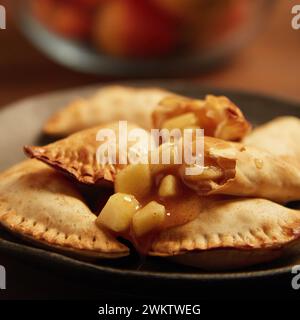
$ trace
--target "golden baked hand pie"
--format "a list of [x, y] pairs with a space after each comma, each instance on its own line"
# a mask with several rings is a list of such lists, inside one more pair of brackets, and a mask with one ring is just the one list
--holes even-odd
[[158, 234], [152, 243], [150, 254], [156, 256], [174, 256], [173, 260], [180, 263], [208, 269], [220, 269], [239, 268], [270, 261], [286, 253], [286, 250], [296, 244], [300, 236], [300, 211], [290, 209], [264, 199], [242, 199], [203, 198], [203, 206], [197, 218], [184, 225], [165, 230]]
[[163, 98], [172, 94], [171, 92], [158, 88], [136, 88], [121, 86], [109, 86], [101, 88], [94, 96], [85, 99], [79, 98], [72, 102], [67, 106], [53, 115], [44, 126], [44, 133], [57, 136], [67, 136], [78, 131], [115, 121], [124, 120], [136, 123], [142, 127], [148, 129], [151, 127], [151, 114], [154, 108]]
[[205, 195], [222, 194], [238, 196], [266, 198], [281, 203], [300, 199], [300, 168], [277, 157], [261, 149], [237, 143], [225, 141], [209, 137], [205, 137], [204, 150], [204, 162], [205, 168], [201, 174], [193, 175], [185, 175], [186, 164], [182, 165], [180, 172], [182, 178], [186, 185], [201, 195]]
[[280, 117], [273, 120], [254, 129], [249, 135], [244, 138], [243, 143], [247, 145], [255, 146], [271, 153], [285, 160], [293, 163], [296, 165], [300, 165], [300, 145], [298, 139], [300, 136], [300, 119], [296, 117], [288, 116], [283, 116], [285, 117]]
[[65, 251], [73, 255], [100, 258], [115, 258], [125, 256], [129, 254], [129, 249], [119, 242], [106, 231], [95, 225], [96, 217], [90, 210], [84, 202], [81, 196], [76, 190], [74, 186], [62, 175], [44, 164], [36, 160], [28, 160], [11, 168], [0, 175], [0, 224], [11, 232], [25, 239], [35, 243], [45, 245], [55, 249]]
[[[119, 135], [119, 123], [118, 122], [92, 128], [74, 134], [64, 139], [43, 147], [26, 146], [25, 151], [28, 156], [38, 159], [65, 173], [81, 183], [88, 184], [101, 184], [105, 181], [112, 182], [117, 172], [125, 166], [116, 161], [118, 164], [100, 164], [97, 160], [97, 150], [102, 143], [108, 143], [105, 141], [100, 142], [96, 140], [99, 129], [111, 129], [116, 134], [117, 140]], [[128, 133], [131, 129], [139, 129], [148, 135], [148, 132], [130, 123], [127, 126]], [[136, 143], [127, 141], [128, 142], [128, 149]], [[115, 141], [118, 145], [118, 140]], [[148, 153], [147, 149], [145, 152]]]
[[218, 97], [211, 95], [207, 95], [205, 100], [197, 100], [179, 96], [167, 97], [163, 100], [160, 103], [153, 113], [153, 127], [158, 128], [164, 128], [171, 129], [178, 128], [182, 129], [187, 128], [203, 128], [205, 136], [210, 136], [226, 140], [234, 141], [242, 139], [250, 130], [251, 128], [240, 109], [232, 102], [224, 96]]

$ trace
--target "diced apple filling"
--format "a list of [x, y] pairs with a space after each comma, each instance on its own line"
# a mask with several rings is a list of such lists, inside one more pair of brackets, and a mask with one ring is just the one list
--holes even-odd
[[161, 127], [170, 130], [175, 129], [179, 129], [181, 130], [187, 128], [193, 128], [198, 125], [198, 120], [196, 116], [193, 112], [190, 112], [170, 119], [165, 121]]
[[167, 175], [167, 176], [163, 178], [160, 184], [159, 190], [158, 193], [160, 197], [172, 197], [178, 195], [179, 191], [178, 188], [179, 190], [178, 182], [176, 177], [172, 175]]
[[140, 204], [135, 198], [134, 196], [126, 194], [121, 193], [117, 193], [110, 197], [108, 201], [102, 210], [99, 216], [96, 221], [97, 225], [102, 225], [111, 230], [115, 232], [123, 232], [129, 229], [134, 215], [140, 208]]
[[134, 214], [132, 222], [133, 230], [134, 234], [138, 237], [140, 237], [148, 233], [157, 229], [161, 226], [165, 219], [166, 214], [166, 210], [164, 206], [154, 201], [152, 201], [145, 206]]
[[207, 180], [216, 180], [222, 177], [223, 176], [223, 172], [222, 169], [219, 168], [214, 166], [205, 166], [203, 169], [202, 173], [195, 175], [190, 175], [185, 177], [189, 178], [187, 179], [192, 181]]
[[140, 199], [147, 195], [150, 191], [152, 186], [152, 179], [149, 164], [132, 164], [122, 170], [117, 174], [115, 182], [115, 192], [119, 193], [123, 193], [130, 194], [139, 199]]

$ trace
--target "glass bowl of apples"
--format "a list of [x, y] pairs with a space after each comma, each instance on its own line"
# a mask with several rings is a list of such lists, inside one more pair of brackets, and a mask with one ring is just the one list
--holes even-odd
[[18, 20], [22, 30], [31, 40], [38, 47], [54, 60], [72, 68], [83, 72], [114, 76], [169, 76], [200, 72], [225, 61], [253, 37], [268, 14], [269, 8], [274, 1], [268, 0], [133, 0], [16, 0], [18, 5]]

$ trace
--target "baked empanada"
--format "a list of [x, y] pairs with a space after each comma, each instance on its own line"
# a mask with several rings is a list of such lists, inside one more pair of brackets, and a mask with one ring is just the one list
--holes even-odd
[[165, 128], [169, 129], [180, 128], [194, 128], [196, 127], [204, 129], [204, 133], [206, 136], [210, 136], [226, 140], [234, 141], [242, 139], [250, 130], [251, 128], [240, 109], [232, 102], [227, 98], [223, 96], [218, 97], [211, 95], [207, 95], [205, 100], [197, 100], [178, 96], [168, 97], [161, 101], [157, 108], [153, 111], [153, 126], [156, 128]]
[[184, 225], [164, 230], [157, 235], [151, 246], [150, 255], [172, 257], [175, 261], [185, 264], [212, 270], [219, 269], [239, 268], [270, 261], [283, 255], [286, 249], [296, 245], [300, 235], [300, 211], [289, 209], [265, 199], [222, 199], [221, 198], [203, 198], [203, 207], [196, 219]]
[[255, 146], [271, 153], [289, 162], [299, 166], [300, 164], [300, 145], [298, 139], [300, 136], [300, 119], [295, 117], [289, 116], [286, 116], [277, 118], [269, 122], [254, 129], [249, 135], [244, 138], [243, 143], [247, 145]]
[[84, 202], [81, 196], [70, 182], [59, 173], [40, 162], [36, 160], [28, 160], [13, 167], [0, 175], [0, 224], [11, 232], [29, 241], [82, 257], [105, 258], [115, 258], [125, 256], [129, 254], [129, 249], [119, 242], [107, 232], [97, 227], [95, 223], [96, 217], [90, 210]]
[[[44, 162], [74, 178], [76, 180], [85, 184], [101, 184], [104, 182], [114, 182], [115, 174], [125, 166], [116, 161], [116, 165], [110, 164], [100, 164], [97, 160], [97, 150], [102, 143], [108, 143], [105, 141], [101, 142], [97, 141], [97, 134], [100, 129], [110, 129], [114, 131], [117, 139], [119, 135], [119, 123], [111, 123], [106, 125], [92, 128], [74, 134], [64, 139], [43, 147], [24, 146], [25, 151], [28, 156], [35, 158]], [[127, 124], [127, 128], [128, 132], [133, 129], [137, 129], [144, 130], [132, 124]], [[128, 149], [136, 143], [128, 141]], [[145, 150], [145, 154], [149, 151]], [[118, 144], [118, 140], [115, 142]]]
[[151, 113], [160, 100], [167, 96], [172, 95], [172, 93], [166, 90], [158, 88], [135, 88], [123, 86], [107, 86], [99, 90], [96, 94], [89, 98], [79, 98], [71, 103], [67, 106], [53, 115], [46, 123], [43, 130], [47, 135], [66, 136], [81, 130], [115, 121], [124, 120], [134, 122], [142, 127], [147, 129], [151, 128]]
[[300, 168], [277, 157], [261, 149], [237, 143], [225, 141], [209, 137], [205, 137], [204, 142], [204, 169], [202, 173], [197, 175], [186, 175], [185, 170], [188, 166], [184, 164], [179, 171], [183, 182], [200, 195], [205, 195], [222, 194], [238, 196], [266, 198], [281, 203], [300, 199]]

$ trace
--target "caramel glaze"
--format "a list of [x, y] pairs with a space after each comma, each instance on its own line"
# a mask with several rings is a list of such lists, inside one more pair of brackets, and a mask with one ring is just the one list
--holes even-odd
[[197, 218], [202, 209], [203, 204], [200, 197], [192, 190], [181, 183], [179, 177], [178, 180], [179, 187], [178, 195], [171, 197], [160, 197], [158, 194], [158, 188], [162, 179], [167, 175], [170, 174], [176, 175], [176, 170], [172, 169], [164, 172], [164, 173], [157, 176], [153, 184], [153, 187], [150, 193], [145, 197], [141, 199], [137, 199], [140, 203], [142, 207], [146, 205], [151, 201], [155, 201], [165, 206], [166, 210], [166, 217], [164, 223], [157, 229], [141, 237], [136, 237], [132, 229], [125, 234], [119, 235], [132, 242], [133, 243], [138, 252], [142, 255], [146, 255], [151, 248], [157, 234], [166, 229], [183, 225]]
[[[166, 229], [184, 225], [197, 218], [205, 206], [205, 199], [199, 195], [198, 191], [194, 190], [180, 180], [178, 166], [173, 166], [156, 176], [153, 182], [153, 186], [151, 192], [145, 197], [141, 198], [137, 198], [141, 205], [143, 207], [153, 200], [165, 206], [166, 210], [166, 217], [164, 223], [157, 229], [141, 237], [136, 237], [132, 229], [128, 230], [126, 233], [118, 234], [117, 235], [130, 241], [141, 255], [146, 255], [151, 250], [153, 242], [159, 233]], [[173, 197], [160, 197], [158, 193], [159, 186], [162, 179], [169, 174], [171, 174], [177, 177], [178, 185], [178, 194]], [[214, 160], [207, 157], [204, 165], [217, 165]], [[226, 175], [224, 172], [223, 180]]]
[[[188, 184], [180, 175], [180, 171], [183, 167], [180, 165], [172, 166], [156, 176], [153, 182], [153, 186], [151, 192], [145, 197], [141, 199], [137, 199], [140, 203], [142, 207], [146, 205], [151, 201], [155, 201], [165, 206], [166, 210], [166, 217], [164, 223], [157, 229], [141, 237], [137, 238], [132, 229], [124, 234], [120, 234], [118, 235], [132, 242], [141, 255], [146, 255], [152, 247], [152, 244], [157, 234], [166, 229], [184, 225], [198, 217], [205, 205], [205, 198], [201, 197], [202, 189], [211, 188], [210, 183], [222, 184], [226, 181], [234, 176], [235, 161], [220, 157], [218, 159], [210, 157], [205, 151], [204, 158], [204, 166], [214, 166], [222, 170], [222, 175], [215, 181], [209, 180], [205, 181], [191, 179]], [[158, 193], [159, 186], [162, 179], [169, 174], [176, 176], [179, 185], [178, 188], [178, 194], [173, 197], [160, 197]], [[228, 145], [216, 139], [217, 147], [221, 148]], [[196, 184], [198, 188], [194, 188]], [[211, 138], [213, 142], [215, 140]]]
[[[166, 229], [181, 226], [197, 218], [205, 206], [205, 199], [202, 195], [204, 190], [209, 191], [211, 188], [211, 183], [222, 184], [233, 177], [235, 173], [235, 161], [221, 157], [217, 159], [211, 157], [206, 153], [204, 157], [204, 166], [214, 166], [222, 170], [222, 174], [218, 179], [214, 180], [201, 181], [197, 180], [187, 183], [180, 178], [180, 166], [172, 166], [155, 177], [152, 190], [147, 196], [142, 199], [138, 199], [142, 206], [144, 206], [150, 202], [155, 201], [165, 206], [166, 210], [166, 217], [164, 222], [160, 228], [140, 238], [136, 237], [131, 229], [126, 238], [132, 242], [141, 254], [146, 255], [151, 249], [153, 242], [158, 233]], [[160, 197], [158, 194], [158, 189], [162, 179], [169, 174], [176, 176], [178, 181], [179, 187], [178, 195], [174, 197]], [[194, 188], [196, 184], [198, 188]]]

